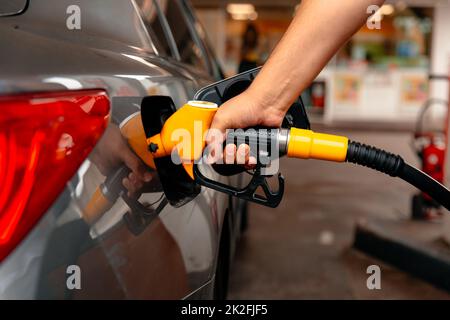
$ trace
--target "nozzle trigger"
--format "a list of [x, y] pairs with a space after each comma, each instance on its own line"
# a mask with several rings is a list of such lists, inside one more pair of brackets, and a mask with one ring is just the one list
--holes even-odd
[[[196, 184], [197, 183], [204, 186], [242, 199], [260, 204], [266, 206], [274, 208], [278, 206], [282, 199], [284, 194], [284, 177], [280, 174], [278, 174], [278, 190], [272, 191], [268, 184], [267, 177], [261, 174], [261, 166], [257, 166], [251, 180], [247, 186], [239, 189], [208, 178], [202, 174], [197, 164], [194, 164], [193, 170]], [[264, 194], [265, 195], [258, 194], [257, 192], [260, 186]]]

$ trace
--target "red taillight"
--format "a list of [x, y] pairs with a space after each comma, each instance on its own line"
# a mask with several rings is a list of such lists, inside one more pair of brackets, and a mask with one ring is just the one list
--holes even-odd
[[35, 94], [6, 97], [0, 97], [0, 261], [4, 259], [16, 246], [45, 212], [60, 193], [93, 148], [107, 126], [109, 115], [109, 99], [104, 91], [94, 90], [73, 91], [45, 94]]

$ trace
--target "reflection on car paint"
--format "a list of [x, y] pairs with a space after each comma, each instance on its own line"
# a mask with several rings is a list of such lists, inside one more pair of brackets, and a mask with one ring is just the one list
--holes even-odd
[[[30, 234], [0, 267], [0, 298], [64, 298], [68, 299], [89, 298], [115, 299], [128, 298], [181, 298], [191, 295], [211, 298], [211, 280], [215, 271], [215, 260], [218, 250], [218, 229], [214, 226], [222, 221], [228, 204], [228, 197], [203, 191], [193, 201], [178, 209], [165, 205], [151, 221], [145, 220], [136, 233], [123, 217], [139, 212], [120, 197], [97, 219], [85, 219], [85, 207], [97, 189], [108, 176], [101, 163], [111, 159], [103, 147], [107, 146], [107, 137], [117, 145], [121, 142], [116, 138], [122, 121], [140, 110], [140, 102], [147, 94], [171, 96], [178, 107], [191, 98], [198, 89], [214, 80], [211, 76], [195, 73], [195, 68], [187, 68], [182, 64], [153, 54], [150, 40], [142, 36], [146, 34], [130, 1], [110, 0], [112, 4], [105, 8], [102, 0], [79, 0], [80, 4], [88, 14], [83, 16], [83, 28], [76, 32], [67, 31], [64, 22], [59, 29], [56, 12], [61, 12], [73, 2], [69, 0], [41, 0], [31, 2], [26, 14], [0, 21], [0, 35], [6, 42], [0, 52], [1, 77], [0, 94], [27, 92], [57, 91], [69, 88], [104, 88], [112, 101], [112, 120], [102, 142], [81, 166], [64, 191]], [[135, 200], [147, 210], [154, 210], [163, 203], [162, 192], [155, 177], [153, 191], [141, 195]], [[68, 265], [79, 265], [81, 272], [81, 290], [69, 290], [66, 285]], [[121, 17], [113, 25], [104, 23], [97, 17], [100, 9], [103, 17]], [[211, 202], [213, 198], [217, 203], [217, 213], [212, 214]], [[33, 56], [19, 54], [17, 52], [30, 52]], [[46, 21], [53, 23], [51, 29], [46, 25]], [[95, 159], [95, 151], [102, 151], [96, 154], [102, 159]], [[122, 53], [140, 58], [131, 59]]]

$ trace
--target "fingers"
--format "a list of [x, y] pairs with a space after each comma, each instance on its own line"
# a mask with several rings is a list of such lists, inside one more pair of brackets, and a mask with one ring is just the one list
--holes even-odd
[[212, 122], [206, 138], [207, 143], [214, 151], [214, 155], [207, 157], [208, 163], [219, 163], [248, 165], [253, 166], [256, 162], [255, 157], [250, 157], [250, 149], [248, 145], [241, 145], [237, 147], [234, 145], [227, 145], [223, 150], [223, 142], [227, 138], [225, 133], [227, 129], [246, 128], [262, 124], [261, 119], [261, 113], [259, 109], [254, 107], [255, 103], [253, 96], [249, 94], [245, 92], [229, 100], [220, 106], [215, 115]]
[[[213, 143], [211, 142], [222, 143], [225, 139], [225, 133], [227, 129], [244, 128], [249, 123], [241, 123], [243, 118], [247, 118], [245, 110], [239, 109], [237, 107], [243, 104], [239, 102], [238, 96], [226, 102], [220, 106], [216, 113], [210, 126], [207, 137], [207, 143]], [[214, 139], [213, 139], [212, 135], [214, 135]]]
[[225, 148], [224, 160], [225, 164], [233, 164], [235, 163], [236, 153], [236, 146], [233, 144], [227, 144]]
[[150, 171], [148, 171], [146, 167], [142, 161], [133, 153], [129, 150], [128, 150], [124, 152], [123, 158], [125, 164], [132, 172], [136, 177], [138, 179], [143, 181], [144, 182], [150, 182], [152, 179], [152, 175]]
[[128, 190], [128, 197], [139, 197], [139, 191], [143, 188], [144, 184], [150, 182], [152, 179], [152, 172], [148, 171], [145, 165], [134, 153], [127, 149], [126, 148], [122, 156], [125, 164], [131, 171], [128, 177], [124, 178], [122, 182], [123, 186]]
[[253, 156], [249, 156], [248, 162], [245, 164], [245, 168], [248, 170], [254, 169], [257, 163], [257, 159]]
[[253, 166], [255, 166], [257, 164], [257, 160], [256, 157], [252, 156], [249, 157], [248, 165]]
[[250, 147], [246, 144], [242, 144], [237, 147], [233, 144], [229, 144], [225, 146], [224, 155], [223, 159], [225, 164], [235, 164], [244, 165], [248, 169], [253, 169], [257, 162], [257, 159], [253, 156], [250, 155]]
[[223, 153], [223, 149], [224, 134], [220, 131], [216, 129], [209, 129], [207, 133], [206, 140], [207, 145], [205, 150], [204, 151], [207, 157], [206, 156], [207, 163], [211, 163], [210, 164], [219, 162], [222, 158]]
[[241, 144], [237, 149], [236, 158], [236, 163], [239, 164], [244, 164], [248, 163], [249, 158], [250, 150], [249, 146], [245, 144]]
[[[232, 119], [228, 113], [229, 113], [226, 108], [226, 106], [222, 106], [219, 110], [214, 117], [210, 127], [211, 131], [218, 135], [222, 134], [222, 137], [224, 137], [226, 129], [233, 128], [233, 124], [230, 120]], [[208, 138], [210, 138], [210, 134], [208, 134]], [[223, 138], [222, 141], [224, 140]]]
[[243, 164], [246, 169], [249, 170], [254, 169], [257, 163], [256, 161], [257, 161], [255, 157], [250, 155], [250, 148], [247, 144], [242, 144], [238, 147], [236, 157], [236, 163], [239, 164]]
[[144, 182], [136, 177], [136, 175], [132, 172], [127, 176], [129, 177], [124, 178], [122, 181], [123, 186], [128, 190], [128, 194], [127, 192], [128, 197], [132, 197], [137, 198], [139, 197], [139, 191], [143, 188]]

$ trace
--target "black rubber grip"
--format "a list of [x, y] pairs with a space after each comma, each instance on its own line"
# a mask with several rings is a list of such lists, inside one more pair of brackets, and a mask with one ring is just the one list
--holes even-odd
[[401, 171], [404, 165], [404, 161], [402, 157], [371, 146], [352, 141], [349, 141], [347, 153], [346, 161], [368, 167], [373, 169], [384, 173], [389, 175], [396, 178]]
[[270, 154], [271, 150], [271, 145], [274, 140], [278, 138], [277, 133], [279, 132], [270, 128], [250, 128], [248, 129], [239, 129], [233, 130], [227, 133], [226, 141], [225, 144], [234, 144], [238, 147], [242, 144], [246, 144], [250, 146], [251, 152], [256, 156], [258, 150], [262, 149]]

